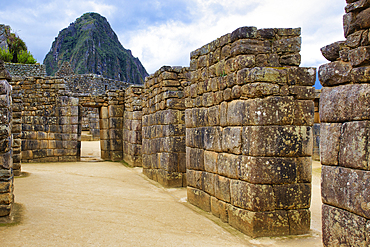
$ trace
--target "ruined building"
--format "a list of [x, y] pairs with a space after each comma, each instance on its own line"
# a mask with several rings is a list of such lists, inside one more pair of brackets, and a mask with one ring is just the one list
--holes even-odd
[[[142, 166], [144, 175], [167, 187], [187, 187], [188, 202], [216, 216], [247, 235], [254, 237], [306, 234], [310, 229], [311, 169], [312, 158], [322, 160], [323, 246], [366, 246], [370, 245], [369, 228], [370, 212], [368, 151], [369, 121], [369, 83], [370, 47], [368, 15], [370, 8], [366, 1], [348, 1], [344, 20], [345, 40], [323, 47], [322, 53], [330, 62], [319, 67], [319, 78], [323, 87], [321, 92], [315, 90], [316, 69], [300, 67], [301, 29], [258, 29], [254, 27], [242, 27], [191, 52], [189, 67], [165, 66], [146, 78], [144, 86], [118, 84], [95, 75], [71, 75], [66, 64], [57, 76], [10, 77], [4, 68], [0, 68], [1, 127], [0, 164], [0, 216], [3, 221], [10, 220], [13, 200], [13, 170], [19, 175], [22, 162], [80, 161], [81, 133], [85, 117], [83, 107], [89, 107], [98, 118], [102, 160], [124, 161], [132, 166]], [[96, 116], [95, 129], [98, 125]]]

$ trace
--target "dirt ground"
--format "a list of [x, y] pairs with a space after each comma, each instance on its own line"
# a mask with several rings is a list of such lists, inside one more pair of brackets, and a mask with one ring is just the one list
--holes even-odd
[[311, 209], [312, 215], [311, 232], [307, 235], [276, 238], [267, 238], [251, 239], [213, 216], [193, 206], [186, 202], [186, 188], [167, 189], [141, 175], [141, 168], [129, 168], [118, 162], [91, 162], [99, 160], [99, 142], [82, 142], [82, 158], [89, 162], [32, 164], [22, 164], [22, 169], [27, 175], [15, 178], [15, 213], [16, 223], [9, 225], [0, 225], [0, 246], [7, 246], [293, 246], [308, 247], [321, 246], [321, 209], [320, 186], [320, 165], [317, 161], [313, 163], [313, 192]]

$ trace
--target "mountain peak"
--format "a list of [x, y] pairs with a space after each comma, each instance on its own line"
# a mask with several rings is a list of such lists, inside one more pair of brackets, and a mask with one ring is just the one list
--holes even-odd
[[45, 57], [44, 62], [48, 75], [53, 75], [57, 72], [59, 67], [66, 61], [70, 63], [72, 68], [76, 74], [82, 74], [91, 73], [101, 75], [107, 78], [124, 81], [137, 84], [142, 84], [145, 78], [148, 74], [138, 58], [133, 57], [130, 50], [126, 50], [119, 41], [117, 36], [111, 27], [106, 18], [97, 13], [90, 12], [84, 14], [80, 17], [68, 27], [60, 31], [52, 45], [50, 52]]

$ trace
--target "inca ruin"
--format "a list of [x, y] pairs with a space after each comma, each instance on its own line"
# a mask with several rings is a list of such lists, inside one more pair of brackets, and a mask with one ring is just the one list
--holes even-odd
[[[22, 166], [26, 164], [81, 162], [81, 146], [84, 141], [100, 141], [100, 160], [114, 162], [130, 170], [139, 169], [143, 179], [149, 180], [159, 188], [186, 190], [186, 204], [253, 239], [280, 237], [296, 238], [313, 236], [311, 203], [313, 199], [313, 161], [321, 162], [321, 200], [322, 204], [321, 217], [322, 230], [319, 235], [323, 246], [370, 246], [370, 167], [369, 163], [370, 87], [370, 0], [353, 1], [347, 0], [343, 24], [345, 40], [329, 44], [321, 49], [322, 54], [329, 62], [318, 67], [301, 67], [301, 28], [258, 28], [249, 26], [241, 27], [189, 52], [190, 66], [164, 66], [145, 78], [143, 86], [107, 78], [94, 74], [75, 74], [69, 63], [64, 62], [54, 76], [47, 76], [44, 65], [23, 65], [0, 62], [0, 223], [11, 224], [16, 216], [14, 205], [17, 200], [15, 179], [22, 179]], [[321, 91], [314, 88], [317, 74], [322, 86]]]

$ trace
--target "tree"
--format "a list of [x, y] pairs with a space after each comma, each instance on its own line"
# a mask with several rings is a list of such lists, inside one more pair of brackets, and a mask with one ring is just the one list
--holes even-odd
[[34, 64], [37, 62], [32, 55], [27, 49], [27, 47], [25, 43], [17, 34], [13, 33], [11, 33], [7, 40], [9, 51], [8, 51], [11, 55], [11, 62], [15, 63]]

